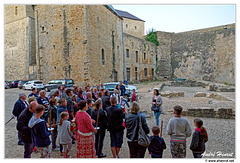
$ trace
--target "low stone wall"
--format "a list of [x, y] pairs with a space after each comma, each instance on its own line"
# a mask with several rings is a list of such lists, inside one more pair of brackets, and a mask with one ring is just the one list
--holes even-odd
[[193, 80], [186, 80], [182, 81], [173, 81], [171, 82], [171, 86], [175, 86], [176, 87], [180, 86], [187, 87], [203, 87], [207, 86], [207, 84], [202, 82], [200, 82]]
[[231, 86], [230, 87], [226, 85], [220, 84], [222, 85], [210, 84], [205, 87], [205, 88], [210, 91], [221, 92], [235, 92], [235, 87]]
[[230, 119], [235, 118], [235, 115], [232, 109], [228, 108], [222, 108], [218, 109], [218, 111], [216, 117], [221, 118]]
[[213, 108], [205, 107], [199, 107], [195, 108], [190, 108], [186, 110], [188, 111], [183, 111], [182, 115], [188, 116], [199, 117], [216, 118], [230, 119], [234, 119], [235, 117], [235, 112], [234, 114], [233, 109], [229, 108], [219, 108], [216, 112]]
[[208, 93], [202, 92], [198, 92], [193, 96], [196, 97], [203, 97], [212, 98], [217, 100], [226, 101], [234, 101], [234, 100], [224, 96], [218, 93]]
[[202, 92], [198, 92], [193, 96], [196, 97], [206, 97], [206, 93]]
[[176, 92], [178, 91], [169, 92], [171, 91], [168, 91], [164, 92], [160, 92], [160, 95], [163, 97], [184, 97], [184, 94], [186, 93], [182, 92]]
[[171, 86], [178, 87], [201, 87], [205, 88], [210, 91], [221, 92], [235, 92], [235, 87], [223, 84], [219, 84], [203, 82], [199, 81], [191, 80], [184, 80], [180, 81], [176, 80], [178, 81], [173, 81], [171, 82]]

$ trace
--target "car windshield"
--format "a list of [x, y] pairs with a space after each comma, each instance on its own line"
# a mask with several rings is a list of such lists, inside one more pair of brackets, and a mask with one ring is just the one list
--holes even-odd
[[49, 81], [48, 84], [54, 84], [54, 81]]
[[55, 84], [64, 84], [64, 81], [62, 80], [55, 80]]
[[116, 85], [110, 84], [112, 85], [105, 85], [105, 89], [109, 90], [110, 89], [115, 89]]
[[33, 83], [38, 84], [42, 84], [42, 82], [40, 81], [36, 81]]
[[66, 80], [66, 84], [74, 84], [73, 80]]

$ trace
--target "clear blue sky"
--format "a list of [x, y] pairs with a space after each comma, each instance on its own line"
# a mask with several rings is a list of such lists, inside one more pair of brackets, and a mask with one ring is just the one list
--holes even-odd
[[235, 5], [212, 5], [206, 4], [208, 5], [112, 5], [116, 9], [126, 11], [136, 16], [145, 21], [145, 32], [152, 28], [153, 28], [159, 31], [172, 32], [180, 32], [211, 27], [228, 24], [235, 23]]

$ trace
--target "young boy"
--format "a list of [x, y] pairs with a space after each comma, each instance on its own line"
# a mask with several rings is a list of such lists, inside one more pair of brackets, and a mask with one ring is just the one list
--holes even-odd
[[151, 142], [149, 146], [148, 145], [149, 154], [151, 154], [151, 157], [154, 158], [162, 158], [163, 150], [166, 149], [166, 145], [164, 139], [159, 136], [160, 132], [160, 128], [158, 126], [154, 126], [152, 129], [152, 131], [154, 135], [150, 137]]
[[30, 127], [31, 128], [32, 138], [37, 147], [40, 152], [41, 153], [40, 158], [50, 158], [51, 156], [51, 149], [49, 145], [51, 144], [49, 137], [51, 134], [48, 130], [46, 123], [42, 118], [41, 120], [42, 115], [44, 114], [45, 108], [43, 105], [39, 104], [36, 108], [36, 115], [31, 118], [29, 122], [28, 127]]
[[169, 122], [167, 128], [167, 134], [170, 135], [170, 145], [171, 153], [173, 158], [185, 158], [186, 156], [186, 139], [191, 136], [191, 127], [189, 121], [185, 118], [181, 117], [182, 109], [182, 107], [178, 105], [173, 108], [175, 116], [169, 120]]

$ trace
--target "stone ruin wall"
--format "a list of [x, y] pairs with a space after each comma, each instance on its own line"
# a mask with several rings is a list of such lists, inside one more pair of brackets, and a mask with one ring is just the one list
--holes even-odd
[[182, 78], [190, 80], [203, 80], [215, 82], [219, 82], [233, 84], [235, 83], [235, 24], [226, 25], [198, 30], [186, 32], [178, 33], [171, 33], [158, 31], [157, 33], [159, 44], [157, 48], [158, 52], [158, 71], [159, 79], [168, 78], [166, 79], [178, 78]]
[[175, 33], [172, 41], [171, 58], [171, 65], [173, 70], [172, 75], [173, 78], [197, 79], [215, 82], [225, 82], [231, 84], [235, 83], [235, 25], [226, 25], [228, 26], [223, 26], [200, 30], [188, 32], [179, 33]]

